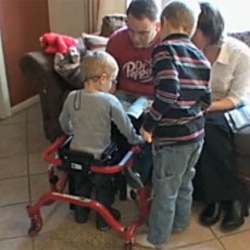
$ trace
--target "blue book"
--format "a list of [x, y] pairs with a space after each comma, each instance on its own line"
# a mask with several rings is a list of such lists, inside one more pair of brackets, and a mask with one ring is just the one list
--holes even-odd
[[142, 115], [146, 108], [148, 104], [149, 99], [145, 97], [139, 97], [136, 101], [129, 106], [126, 112], [127, 112], [128, 115], [134, 117], [136, 119], [137, 119]]
[[232, 110], [225, 113], [225, 117], [233, 133], [237, 133], [238, 132], [242, 129], [248, 126], [250, 126], [250, 105], [246, 105], [248, 106], [243, 106], [237, 109]]

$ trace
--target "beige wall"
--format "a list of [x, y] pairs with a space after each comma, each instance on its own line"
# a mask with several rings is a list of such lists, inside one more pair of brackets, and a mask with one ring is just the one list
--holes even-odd
[[1, 30], [0, 33], [0, 74], [0, 119], [2, 119], [6, 118], [11, 115], [11, 107], [10, 103], [9, 96], [8, 84], [6, 76], [5, 63], [3, 50], [2, 41]]
[[[84, 31], [86, 26], [85, 22], [84, 13], [86, 13], [86, 0], [48, 0], [49, 6], [50, 23], [51, 31], [60, 33], [70, 35], [75, 37], [80, 35]], [[102, 13], [105, 14], [116, 12], [117, 13], [124, 13], [125, 9], [125, 4], [126, 0], [101, 0], [101, 6], [103, 9]], [[98, 21], [99, 27], [101, 22], [101, 17]]]
[[50, 25], [51, 31], [69, 35], [74, 36], [79, 36], [83, 30], [84, 28], [84, 0], [48, 0], [49, 5], [49, 9]]

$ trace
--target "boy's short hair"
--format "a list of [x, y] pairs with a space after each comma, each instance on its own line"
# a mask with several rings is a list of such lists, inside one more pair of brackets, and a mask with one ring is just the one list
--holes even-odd
[[154, 22], [158, 21], [158, 8], [155, 1], [153, 0], [132, 0], [131, 3], [130, 3], [126, 13], [128, 17], [129, 14], [133, 15], [136, 19], [142, 19], [146, 17], [147, 18], [152, 22]]
[[225, 26], [224, 19], [219, 9], [213, 4], [211, 2], [201, 1], [200, 3], [201, 13], [200, 13], [198, 22], [197, 27], [202, 33], [210, 39], [210, 43], [212, 44], [216, 44], [220, 43], [223, 39], [224, 30]]
[[118, 66], [116, 60], [109, 53], [102, 51], [89, 51], [85, 56], [82, 63], [81, 68], [83, 76], [84, 81], [98, 77], [105, 73], [110, 76], [111, 75], [118, 72]]
[[200, 7], [198, 1], [194, 0], [172, 0], [166, 4], [161, 14], [161, 23], [163, 23], [163, 19], [165, 18], [170, 22], [173, 27], [178, 29], [178, 28], [182, 27], [186, 33], [190, 36], [194, 34], [200, 12]]

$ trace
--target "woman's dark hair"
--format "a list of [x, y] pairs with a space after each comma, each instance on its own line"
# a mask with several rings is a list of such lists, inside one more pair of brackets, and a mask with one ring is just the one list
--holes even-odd
[[225, 25], [224, 23], [224, 19], [220, 11], [217, 7], [212, 4], [208, 2], [200, 2], [201, 12], [199, 16], [197, 27], [199, 29], [203, 32], [203, 34], [209, 38], [210, 38], [210, 44], [216, 44], [220, 42], [223, 38], [224, 29]]
[[128, 8], [126, 13], [127, 15], [132, 14], [135, 18], [140, 19], [147, 17], [150, 21], [155, 22], [158, 20], [158, 9], [156, 4], [154, 0], [132, 0]]

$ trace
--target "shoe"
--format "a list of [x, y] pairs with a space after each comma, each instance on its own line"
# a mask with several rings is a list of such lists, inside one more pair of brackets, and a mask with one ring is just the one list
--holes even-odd
[[147, 240], [147, 236], [148, 238], [147, 234], [139, 234], [141, 235], [137, 235], [135, 238], [135, 241], [136, 245], [146, 248], [150, 249], [154, 249], [159, 250], [163, 249], [162, 246], [163, 245], [155, 245], [151, 243]]
[[209, 204], [202, 213], [200, 217], [200, 221], [202, 225], [207, 226], [211, 226], [215, 224], [220, 220], [221, 210], [221, 205], [218, 203], [212, 203], [214, 204]]
[[186, 228], [173, 228], [171, 232], [173, 234], [177, 234], [181, 233], [187, 229], [189, 227], [184, 227]]
[[[104, 231], [102, 232], [109, 230], [110, 228], [110, 227], [103, 217], [98, 213], [97, 215], [96, 222], [96, 226], [99, 231]], [[111, 207], [110, 209], [109, 207], [109, 210], [111, 214], [114, 218], [115, 220], [119, 221], [121, 217], [121, 213], [118, 210]]]
[[75, 206], [74, 210], [75, 214], [75, 221], [80, 224], [83, 224], [87, 222], [89, 216], [90, 210], [90, 208], [88, 208], [80, 206]]
[[227, 207], [225, 207], [225, 215], [223, 221], [222, 219], [221, 228], [224, 231], [232, 231], [237, 229], [243, 225], [245, 221], [243, 217], [248, 216], [248, 204], [244, 204], [242, 201], [238, 200], [237, 201], [233, 201], [228, 204], [227, 203]]

